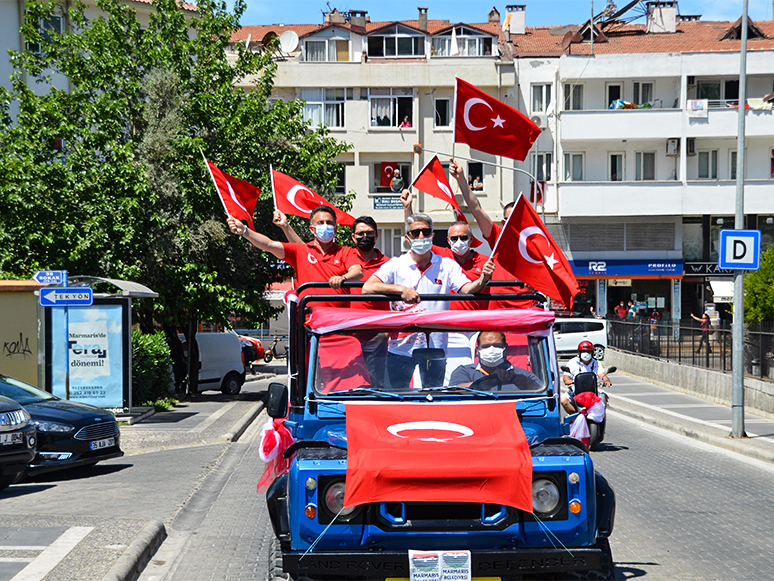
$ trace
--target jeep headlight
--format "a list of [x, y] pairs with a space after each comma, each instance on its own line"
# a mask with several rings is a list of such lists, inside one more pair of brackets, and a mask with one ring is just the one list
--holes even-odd
[[557, 508], [561, 498], [561, 494], [556, 484], [551, 480], [543, 478], [538, 478], [533, 481], [532, 490], [532, 494], [533, 510], [538, 513], [545, 514], [552, 514]]
[[323, 500], [328, 511], [333, 514], [345, 519], [355, 511], [356, 507], [344, 508], [345, 484], [343, 481], [336, 481], [329, 484], [326, 488], [323, 494]]

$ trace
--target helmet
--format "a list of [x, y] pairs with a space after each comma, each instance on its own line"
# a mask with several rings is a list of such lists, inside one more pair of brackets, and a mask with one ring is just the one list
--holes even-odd
[[594, 350], [594, 345], [589, 341], [582, 341], [578, 346], [578, 352], [580, 353], [585, 351], [589, 352], [593, 352]]

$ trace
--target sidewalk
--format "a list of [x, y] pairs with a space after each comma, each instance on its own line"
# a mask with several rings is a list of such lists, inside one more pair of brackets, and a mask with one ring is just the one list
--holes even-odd
[[774, 420], [745, 411], [745, 430], [748, 438], [731, 438], [731, 407], [715, 403], [648, 382], [642, 379], [619, 372], [612, 376], [613, 387], [606, 390], [610, 397], [609, 406], [611, 411], [618, 412], [647, 423], [760, 460], [774, 462]]

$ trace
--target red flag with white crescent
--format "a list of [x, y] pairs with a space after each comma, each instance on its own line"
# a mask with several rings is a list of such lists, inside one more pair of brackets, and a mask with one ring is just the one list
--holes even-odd
[[309, 218], [312, 210], [322, 204], [334, 208], [337, 224], [352, 226], [355, 218], [338, 208], [327, 201], [308, 187], [287, 175], [272, 169], [272, 182], [276, 206], [282, 213]]
[[398, 162], [381, 162], [381, 166], [380, 187], [390, 187], [395, 170], [398, 168]]
[[472, 497], [478, 502], [510, 506], [532, 513], [532, 460], [528, 444], [512, 400], [508, 402], [427, 405], [420, 403], [393, 403], [382, 405], [346, 404], [346, 427], [348, 443], [348, 454], [344, 506], [348, 507], [377, 502], [469, 502]]
[[495, 155], [499, 155], [521, 161], [525, 160], [527, 154], [541, 132], [540, 128], [525, 115], [503, 102], [491, 96], [461, 79], [456, 77], [454, 143], [465, 143], [474, 149]]
[[523, 195], [520, 196], [495, 245], [492, 258], [506, 270], [526, 284], [556, 300], [561, 301], [570, 311], [575, 296], [579, 291], [578, 282], [566, 257], [552, 237], [536, 212]]
[[253, 215], [260, 193], [259, 188], [247, 182], [234, 177], [222, 171], [214, 164], [208, 160], [206, 160], [210, 173], [217, 188], [219, 196], [228, 214], [239, 220], [246, 221], [249, 228], [254, 230]]

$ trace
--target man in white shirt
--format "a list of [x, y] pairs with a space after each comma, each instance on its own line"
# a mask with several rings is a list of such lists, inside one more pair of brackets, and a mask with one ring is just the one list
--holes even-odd
[[[570, 360], [567, 366], [570, 370], [564, 372], [563, 379], [564, 383], [568, 386], [568, 393], [562, 396], [560, 402], [567, 413], [572, 414], [578, 411], [573, 401], [574, 392], [573, 385], [574, 379], [577, 374], [585, 372], [593, 372], [604, 382], [605, 387], [610, 387], [612, 384], [599, 361], [593, 358], [594, 345], [589, 341], [582, 341], [578, 347], [578, 355]], [[601, 390], [599, 394], [607, 405], [607, 395]]]
[[[399, 294], [402, 300], [391, 303], [391, 310], [417, 312], [431, 310], [449, 310], [449, 301], [421, 300], [419, 294], [476, 293], [485, 287], [494, 271], [494, 263], [490, 260], [484, 264], [480, 278], [471, 282], [454, 259], [437, 256], [431, 250], [433, 239], [433, 222], [431, 217], [422, 213], [414, 213], [406, 219], [407, 230], [406, 237], [411, 246], [409, 253], [391, 259], [383, 265], [366, 282], [363, 288], [363, 294]], [[390, 336], [387, 365], [389, 385], [394, 389], [403, 389], [408, 386], [417, 363], [412, 356], [414, 349], [431, 347], [446, 349], [446, 333], [432, 333], [429, 346], [426, 335], [421, 333], [407, 333]], [[429, 360], [419, 367], [423, 386], [438, 386], [442, 384], [445, 370], [445, 359]]]

